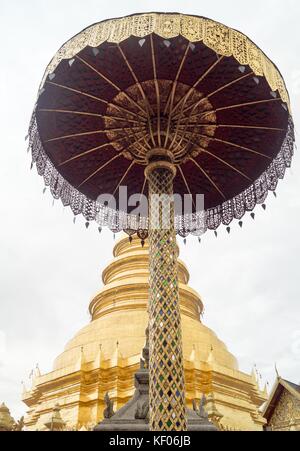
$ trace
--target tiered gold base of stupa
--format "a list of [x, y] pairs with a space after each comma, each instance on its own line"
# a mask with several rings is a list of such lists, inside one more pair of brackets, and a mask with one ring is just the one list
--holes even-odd
[[[115, 411], [124, 405], [131, 397], [134, 391], [133, 376], [139, 365], [142, 350], [145, 340], [145, 331], [148, 320], [147, 310], [148, 296], [148, 243], [142, 248], [139, 239], [134, 239], [131, 245], [127, 237], [121, 239], [115, 246], [113, 260], [104, 271], [102, 275], [104, 286], [90, 303], [91, 322], [76, 334], [74, 338], [68, 343], [63, 353], [56, 358], [52, 372], [42, 375], [36, 375], [30, 390], [23, 393], [23, 400], [29, 408], [25, 423], [28, 430], [46, 430], [45, 426], [55, 404], [59, 403], [62, 417], [68, 429], [90, 429], [102, 419], [105, 406], [104, 396], [108, 392], [110, 397], [114, 402]], [[200, 400], [203, 394], [213, 394], [217, 411], [223, 415], [221, 422], [224, 428], [239, 430], [261, 430], [265, 421], [258, 412], [258, 408], [267, 398], [266, 391], [260, 391], [254, 375], [248, 375], [239, 371], [234, 357], [212, 331], [202, 324], [199, 317], [204, 307], [198, 294], [188, 286], [189, 274], [184, 264], [179, 261], [179, 288], [183, 341], [183, 350], [186, 386], [186, 401], [190, 408], [194, 399]]]

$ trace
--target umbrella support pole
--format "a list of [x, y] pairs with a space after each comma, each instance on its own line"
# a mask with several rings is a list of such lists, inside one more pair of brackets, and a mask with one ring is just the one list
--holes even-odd
[[176, 168], [172, 161], [172, 155], [164, 149], [155, 149], [150, 152], [147, 166], [145, 172], [148, 181], [149, 193], [149, 270], [150, 274], [149, 287], [149, 349], [150, 353], [149, 372], [150, 379], [149, 394], [149, 403], [150, 411], [149, 426], [151, 431], [183, 431], [187, 429], [186, 416], [184, 376], [179, 298], [177, 259], [178, 255], [174, 222], [173, 182], [176, 172]]

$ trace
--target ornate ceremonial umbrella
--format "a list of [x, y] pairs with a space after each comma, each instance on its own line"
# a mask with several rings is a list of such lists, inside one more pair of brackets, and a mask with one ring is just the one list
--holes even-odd
[[[47, 67], [39, 92], [29, 131], [30, 146], [33, 160], [55, 198], [60, 198], [65, 206], [69, 205], [75, 215], [82, 213], [87, 222], [95, 220], [101, 225], [107, 225], [114, 231], [125, 230], [130, 236], [136, 232], [143, 241], [149, 234], [150, 252], [149, 336], [150, 348], [150, 429], [155, 430], [186, 430], [183, 364], [177, 274], [176, 233], [185, 236], [189, 233], [198, 235], [207, 229], [216, 230], [221, 223], [228, 227], [234, 218], [240, 221], [246, 211], [252, 212], [256, 204], [263, 204], [269, 190], [273, 191], [291, 163], [294, 138], [288, 93], [280, 72], [261, 50], [243, 34], [206, 18], [176, 14], [148, 13], [104, 21], [87, 28], [64, 44]], [[115, 206], [100, 201], [98, 196], [106, 193], [115, 197], [121, 186], [127, 186], [128, 196], [138, 193], [146, 195], [150, 199], [149, 214], [137, 214], [132, 206], [125, 211], [117, 197]], [[174, 204], [167, 204], [168, 194], [189, 194], [192, 199], [192, 210], [187, 214], [174, 212]], [[172, 212], [169, 227], [160, 227], [163, 211], [162, 204]], [[205, 212], [197, 209], [196, 194], [204, 194]], [[151, 194], [167, 195], [159, 198]]]

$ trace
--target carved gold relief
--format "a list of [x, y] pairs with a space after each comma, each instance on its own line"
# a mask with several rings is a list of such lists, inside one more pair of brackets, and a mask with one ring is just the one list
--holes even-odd
[[204, 22], [203, 20], [199, 20], [199, 18], [190, 16], [186, 16], [186, 20], [182, 21], [181, 26], [181, 34], [187, 39], [192, 42], [202, 41], [204, 36]]
[[180, 15], [165, 14], [161, 14], [159, 15], [158, 16], [157, 25], [154, 31], [155, 33], [164, 38], [171, 38], [175, 37], [179, 35], [181, 30], [181, 26]]
[[300, 401], [294, 397], [286, 390], [284, 390], [276, 406], [270, 421], [269, 420], [269, 425], [272, 430], [290, 430], [290, 425], [295, 419], [300, 417]]
[[205, 31], [204, 42], [206, 45], [217, 53], [224, 56], [232, 56], [231, 34], [231, 30], [227, 27], [215, 22], [211, 21], [212, 20], [207, 20], [205, 24]]

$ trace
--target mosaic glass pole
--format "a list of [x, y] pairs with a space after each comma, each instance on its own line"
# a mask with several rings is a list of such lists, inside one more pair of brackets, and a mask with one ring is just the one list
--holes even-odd
[[185, 396], [181, 328], [181, 320], [179, 306], [177, 259], [178, 255], [174, 225], [174, 204], [171, 200], [173, 193], [173, 179], [177, 170], [170, 161], [150, 161], [145, 172], [148, 181], [149, 191], [149, 261], [150, 279], [149, 284], [150, 288], [149, 299], [149, 346], [150, 354], [149, 371], [150, 379], [149, 396], [150, 418], [150, 430], [157, 431], [182, 431], [187, 430], [185, 410]]

